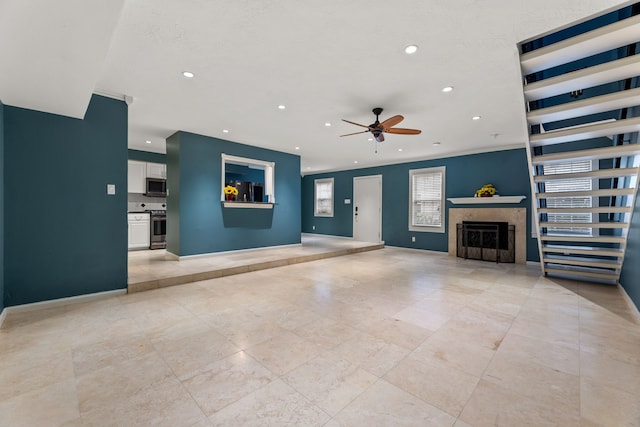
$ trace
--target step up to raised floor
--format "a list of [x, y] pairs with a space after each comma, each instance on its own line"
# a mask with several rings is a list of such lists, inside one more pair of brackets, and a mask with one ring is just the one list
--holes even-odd
[[[148, 280], [140, 280], [128, 283], [128, 292], [132, 293], [223, 277], [295, 264], [309, 262], [328, 258], [348, 255], [380, 249], [384, 248], [384, 243], [369, 243], [347, 240], [347, 245], [331, 244], [319, 248], [315, 245], [313, 253], [306, 252], [302, 249], [297, 251], [295, 247], [282, 249], [277, 248], [273, 249], [279, 252], [277, 256], [253, 260], [249, 250], [242, 258], [243, 261], [234, 263], [236, 265], [218, 267], [211, 265], [197, 269], [187, 274], [170, 273]], [[178, 260], [165, 261], [171, 263], [187, 263], [192, 260], [176, 261]], [[213, 254], [212, 259], [218, 256], [224, 256], [224, 254]], [[267, 251], [271, 249], [256, 249], [256, 251]], [[178, 271], [183, 269], [174, 269]]]

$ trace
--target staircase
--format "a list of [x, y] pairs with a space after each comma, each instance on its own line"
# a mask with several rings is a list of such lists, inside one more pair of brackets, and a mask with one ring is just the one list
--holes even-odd
[[640, 156], [638, 133], [640, 129], [640, 55], [635, 53], [640, 47], [640, 4], [635, 4], [562, 30], [521, 43], [519, 47], [528, 134], [527, 152], [534, 206], [534, 226], [537, 231], [542, 273], [547, 275], [610, 283], [618, 283], [625, 254], [630, 223], [638, 187]]

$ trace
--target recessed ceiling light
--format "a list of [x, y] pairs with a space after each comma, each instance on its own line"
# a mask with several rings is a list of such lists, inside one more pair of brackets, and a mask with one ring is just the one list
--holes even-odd
[[193, 78], [195, 76], [193, 72], [187, 71], [185, 71], [182, 73], [184, 77], [189, 78]]
[[309, 170], [312, 168], [309, 166], [305, 169]]
[[368, 141], [373, 141], [373, 138], [368, 138]]
[[359, 162], [356, 160], [355, 159], [354, 164], [357, 164]]
[[153, 143], [149, 140], [144, 141], [148, 144], [149, 144]]
[[433, 144], [434, 146], [438, 146], [442, 144], [439, 142], [434, 142]]
[[223, 129], [222, 132], [225, 133], [229, 133], [229, 130], [227, 129]]
[[398, 152], [402, 152], [403, 150], [404, 149], [400, 148], [399, 147]]
[[325, 122], [325, 124], [323, 124], [327, 127], [330, 127], [331, 125], [331, 123], [329, 122]]
[[281, 104], [280, 106], [279, 104], [277, 108], [281, 110], [287, 109], [286, 108], [286, 106]]
[[454, 88], [451, 86], [447, 86], [442, 89], [442, 92], [449, 93], [447, 92], [452, 92]]
[[300, 148], [301, 147], [297, 146], [296, 145], [295, 150], [299, 150]]
[[415, 53], [418, 49], [419, 48], [415, 45], [407, 45], [404, 50], [406, 54], [411, 54]]
[[472, 120], [480, 120], [481, 118], [481, 116], [474, 116], [473, 115]]

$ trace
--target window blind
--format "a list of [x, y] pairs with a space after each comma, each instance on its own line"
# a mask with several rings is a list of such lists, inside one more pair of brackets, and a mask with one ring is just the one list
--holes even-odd
[[[549, 180], [545, 182], [545, 192], [549, 193], [575, 191], [583, 191], [588, 192], [592, 190], [594, 180], [591, 178], [570, 178], [566, 179]], [[583, 196], [561, 197], [551, 197], [546, 199], [547, 208], [590, 208], [593, 204], [593, 197], [586, 194]], [[591, 172], [593, 163], [589, 160], [579, 161], [548, 165], [544, 165], [544, 175], [551, 175], [572, 173]], [[576, 212], [574, 213], [551, 213], [547, 214], [547, 222], [554, 222], [573, 223], [577, 224], [591, 223], [593, 218], [591, 213], [584, 213]], [[577, 227], [547, 227], [547, 234], [581, 235], [592, 235], [592, 228], [575, 226]]]
[[442, 180], [443, 176], [442, 172], [436, 172], [434, 173], [421, 173], [412, 175], [412, 225], [417, 226], [431, 226], [438, 227], [442, 226]]

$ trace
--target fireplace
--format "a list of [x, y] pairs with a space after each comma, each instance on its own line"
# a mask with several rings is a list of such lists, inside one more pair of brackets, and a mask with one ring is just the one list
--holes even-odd
[[488, 261], [514, 263], [515, 261], [515, 227], [506, 222], [486, 221], [464, 221], [456, 225], [456, 238], [457, 256], [467, 259], [475, 259]]
[[480, 221], [505, 222], [515, 227], [515, 242], [514, 247], [516, 264], [526, 264], [527, 254], [527, 232], [529, 225], [527, 221], [527, 209], [523, 207], [501, 207], [497, 208], [475, 207], [448, 208], [447, 228], [448, 230], [448, 252], [450, 256], [457, 257], [457, 224], [461, 224], [464, 221], [469, 221], [476, 222]]

